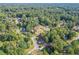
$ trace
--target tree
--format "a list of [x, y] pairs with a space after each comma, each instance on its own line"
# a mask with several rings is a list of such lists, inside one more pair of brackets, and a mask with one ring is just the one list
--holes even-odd
[[1, 32], [5, 32], [6, 28], [5, 23], [4, 25], [1, 21], [0, 23], [0, 30]]

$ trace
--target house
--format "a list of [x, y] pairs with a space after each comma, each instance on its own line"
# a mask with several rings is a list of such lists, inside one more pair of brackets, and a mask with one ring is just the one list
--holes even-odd
[[26, 32], [26, 28], [22, 27], [21, 32]]
[[21, 23], [22, 19], [18, 17], [17, 19], [19, 23], [20, 21]]
[[64, 37], [64, 40], [68, 40], [69, 38], [69, 34], [65, 34], [67, 35], [64, 35], [63, 39]]
[[39, 37], [38, 38], [37, 43], [40, 44], [44, 44], [45, 43], [44, 38], [41, 34], [37, 36]]
[[79, 31], [79, 26], [77, 26], [79, 25], [75, 26], [74, 25], [73, 30], [78, 31]]
[[45, 48], [46, 48], [49, 54], [51, 54], [51, 52], [54, 52], [55, 48], [54, 50], [54, 46], [53, 48], [50, 44], [46, 44]]

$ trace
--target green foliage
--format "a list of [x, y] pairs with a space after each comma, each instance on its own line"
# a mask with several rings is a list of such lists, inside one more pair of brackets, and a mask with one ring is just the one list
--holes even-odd
[[0, 31], [5, 31], [6, 28], [5, 23], [4, 25], [1, 21], [0, 24]]
[[[29, 51], [30, 50], [34, 48], [34, 44], [32, 38], [32, 36], [36, 36], [35, 37], [40, 39], [38, 40], [43, 40], [44, 42], [42, 44], [40, 43], [41, 46], [44, 46], [44, 48], [40, 51], [43, 52], [43, 54], [58, 54], [56, 55], [61, 54], [79, 54], [79, 41], [75, 39], [79, 30], [78, 25], [79, 27], [79, 15], [78, 11], [79, 12], [78, 8], [70, 7], [71, 8], [61, 7], [51, 7], [43, 6], [45, 7], [41, 6], [40, 8], [38, 7], [31, 7], [24, 5], [14, 4], [16, 5], [7, 5], [6, 3], [6, 7], [4, 4], [4, 8], [1, 4], [0, 11], [0, 54], [2, 55], [6, 54], [11, 55], [22, 55], [27, 54]], [[39, 36], [37, 35], [35, 35], [35, 32], [42, 32], [39, 30], [43, 30], [44, 32], [45, 33], [40, 33], [39, 35], [41, 34], [43, 36], [39, 38]], [[36, 29], [36, 31], [34, 30], [35, 26], [39, 26], [37, 25], [42, 25]], [[51, 30], [47, 30], [47, 28], [49, 29]], [[36, 43], [38, 42], [36, 41], [35, 41]], [[42, 27], [44, 28], [41, 28]], [[28, 49], [28, 52], [27, 51]]]
[[1, 49], [0, 51], [0, 55], [6, 55], [6, 53], [4, 53]]
[[28, 48], [27, 42], [26, 42], [22, 40], [22, 42], [21, 40], [18, 44], [19, 47], [25, 49], [23, 48]]

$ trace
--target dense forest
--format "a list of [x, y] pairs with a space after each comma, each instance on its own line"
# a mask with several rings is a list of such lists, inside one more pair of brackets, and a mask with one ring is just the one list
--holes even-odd
[[66, 4], [62, 3], [58, 4], [54, 3], [46, 4], [48, 3], [44, 4], [45, 3], [41, 4], [42, 3], [34, 4], [22, 4], [24, 3], [20, 4], [19, 3], [17, 4], [7, 4], [3, 3], [5, 4], [0, 4], [0, 55], [75, 55], [73, 54], [78, 55], [79, 53], [79, 4]]

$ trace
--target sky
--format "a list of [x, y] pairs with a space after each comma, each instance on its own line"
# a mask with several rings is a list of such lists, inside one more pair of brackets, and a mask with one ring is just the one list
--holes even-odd
[[0, 0], [0, 3], [78, 3], [79, 1], [79, 0]]

